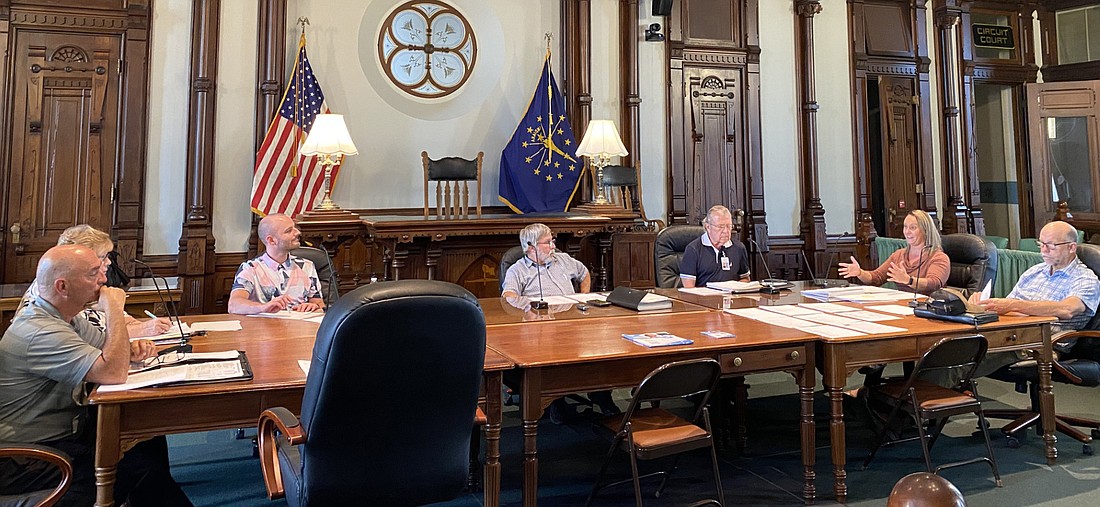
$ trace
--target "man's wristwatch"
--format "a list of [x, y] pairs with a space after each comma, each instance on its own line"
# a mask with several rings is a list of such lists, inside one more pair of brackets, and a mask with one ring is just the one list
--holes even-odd
[[907, 285], [908, 285], [911, 287], [913, 287], [915, 282], [915, 278], [912, 276], [910, 276], [909, 280]]

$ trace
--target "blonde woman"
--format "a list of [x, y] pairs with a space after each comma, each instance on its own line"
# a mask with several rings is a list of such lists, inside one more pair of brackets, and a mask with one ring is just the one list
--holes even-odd
[[[65, 245], [74, 244], [84, 246], [92, 250], [101, 261], [104, 272], [111, 263], [107, 254], [113, 250], [114, 246], [109, 235], [86, 224], [81, 224], [67, 229], [60, 234], [57, 245]], [[127, 314], [125, 316], [128, 333], [130, 338], [150, 337], [159, 335], [170, 329], [170, 323], [168, 319], [160, 318], [145, 320], [139, 320]], [[97, 327], [104, 328], [104, 315], [97, 309], [93, 307], [87, 309], [77, 317], [84, 318]], [[38, 297], [37, 280], [31, 282], [30, 286], [21, 299], [19, 309], [26, 308], [32, 299]]]
[[895, 252], [876, 269], [870, 271], [862, 269], [855, 257], [850, 257], [851, 263], [839, 263], [839, 276], [857, 278], [862, 284], [879, 286], [888, 281], [894, 282], [899, 290], [920, 292], [927, 295], [943, 287], [950, 276], [950, 260], [943, 250], [940, 236], [930, 216], [924, 210], [913, 210], [904, 218], [903, 233], [908, 246]]

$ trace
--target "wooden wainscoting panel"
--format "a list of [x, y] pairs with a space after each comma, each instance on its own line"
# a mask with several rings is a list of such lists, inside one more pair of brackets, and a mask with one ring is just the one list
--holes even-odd
[[656, 278], [654, 262], [654, 247], [656, 236], [656, 232], [620, 232], [612, 235], [612, 259], [611, 273], [612, 287], [625, 286], [636, 288], [651, 288], [656, 287]]

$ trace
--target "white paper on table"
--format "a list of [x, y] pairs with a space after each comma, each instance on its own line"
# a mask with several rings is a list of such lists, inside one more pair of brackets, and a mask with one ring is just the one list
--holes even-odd
[[606, 301], [607, 297], [607, 293], [601, 293], [593, 292], [591, 293], [580, 293], [564, 296], [565, 297], [571, 299], [570, 303], [575, 302], [585, 303], [592, 300]]
[[688, 288], [682, 287], [678, 289], [678, 291], [690, 294], [706, 296], [713, 295], [721, 295], [727, 292], [729, 292], [717, 289], [703, 286], [705, 287], [696, 287]]
[[805, 320], [821, 324], [825, 324], [846, 327], [861, 321], [843, 316], [818, 312], [817, 315], [810, 315], [798, 316]]
[[130, 338], [130, 341], [135, 341], [140, 339], [151, 340], [155, 342], [160, 342], [177, 341], [181, 338], [180, 327], [182, 327], [184, 333], [190, 334], [192, 332], [192, 328], [185, 322], [180, 322], [178, 327], [176, 324], [176, 320], [172, 320], [172, 327], [167, 331], [159, 335], [148, 337]]
[[761, 309], [771, 312], [777, 313], [788, 316], [800, 317], [806, 315], [812, 315], [822, 313], [813, 309], [795, 305], [776, 305], [772, 306], [762, 306]]
[[311, 361], [309, 360], [298, 360], [298, 364], [305, 374], [308, 376], [309, 371], [311, 363]]
[[154, 369], [129, 375], [126, 382], [122, 384], [100, 385], [99, 392], [108, 392], [125, 391], [140, 388], [178, 382], [191, 381], [197, 382], [215, 380], [226, 380], [245, 376], [240, 360], [184, 364]]
[[866, 306], [865, 309], [878, 311], [903, 316], [910, 316], [914, 315], [913, 308], [907, 306], [892, 304], [888, 305], [882, 305]]
[[858, 311], [847, 312], [843, 314], [844, 316], [870, 322], [878, 322], [890, 320], [900, 320], [900, 317], [866, 310], [856, 310]]
[[229, 351], [207, 352], [189, 352], [176, 354], [169, 353], [158, 356], [159, 362], [151, 362], [151, 358], [145, 360], [137, 363], [132, 362], [130, 370], [131, 374], [159, 367], [182, 363], [201, 361], [228, 360], [237, 359], [241, 353], [237, 350], [227, 350]]
[[810, 324], [806, 321], [776, 313], [763, 310], [759, 308], [745, 308], [741, 309], [734, 309], [724, 310], [725, 312], [742, 317], [763, 322], [781, 327], [792, 328], [796, 328]]
[[317, 316], [319, 312], [303, 312], [288, 310], [283, 310], [278, 312], [268, 312], [251, 315], [255, 317], [278, 318], [296, 320], [305, 320]]
[[885, 325], [872, 322], [856, 321], [855, 323], [845, 326], [846, 328], [855, 330], [870, 334], [900, 333], [907, 331], [907, 329], [898, 327]]
[[323, 313], [309, 318], [304, 319], [304, 321], [309, 322], [320, 324], [324, 318], [324, 314]]
[[989, 299], [990, 299], [991, 291], [993, 281], [991, 278], [981, 292], [980, 295], [979, 301], [983, 301]]
[[828, 313], [839, 313], [850, 312], [859, 310], [858, 308], [832, 303], [823, 302], [821, 303], [799, 303], [799, 306], [801, 306]]
[[191, 330], [196, 331], [238, 331], [243, 329], [239, 320], [233, 320], [231, 321], [221, 321], [199, 322], [195, 323], [190, 326]]
[[862, 336], [864, 333], [851, 329], [834, 326], [824, 325], [820, 325], [816, 326], [807, 326], [798, 329], [802, 331], [828, 338], [837, 338], [857, 336]]
[[756, 292], [761, 289], [761, 285], [759, 281], [744, 282], [733, 280], [729, 281], [717, 282], [708, 282], [707, 287], [716, 290], [720, 290], [726, 292]]

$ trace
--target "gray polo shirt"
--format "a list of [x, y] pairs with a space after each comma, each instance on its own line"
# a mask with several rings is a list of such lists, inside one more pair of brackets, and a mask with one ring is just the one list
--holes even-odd
[[0, 340], [0, 443], [34, 443], [51, 441], [67, 437], [77, 432], [85, 411], [78, 403], [86, 374], [102, 353], [107, 335], [82, 318], [76, 318], [71, 322], [66, 322], [52, 305], [36, 296], [26, 308], [21, 309], [11, 325]]
[[511, 266], [506, 274], [502, 292], [511, 291], [521, 296], [532, 297], [540, 297], [538, 272], [541, 271], [542, 296], [575, 294], [573, 282], [583, 280], [589, 272], [583, 263], [562, 252], [554, 252], [542, 268], [537, 268], [535, 263], [530, 258], [525, 256]]

